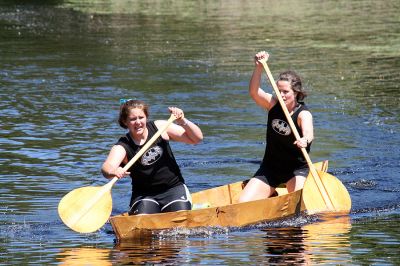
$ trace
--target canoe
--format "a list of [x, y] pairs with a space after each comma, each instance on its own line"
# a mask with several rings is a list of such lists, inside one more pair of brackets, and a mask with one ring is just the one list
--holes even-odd
[[[277, 187], [277, 195], [266, 199], [251, 201], [250, 202], [238, 203], [239, 196], [245, 185], [248, 180], [245, 180], [197, 192], [192, 194], [193, 207], [200, 206], [203, 207], [191, 210], [153, 214], [135, 215], [129, 215], [126, 213], [110, 217], [110, 222], [118, 241], [134, 238], [138, 236], [142, 232], [148, 230], [157, 230], [174, 228], [179, 227], [191, 228], [200, 227], [239, 227], [285, 218], [296, 215], [306, 210], [305, 206], [302, 201], [302, 189], [289, 194], [285, 187]], [[327, 171], [327, 161], [314, 164], [316, 169], [325, 172]]]

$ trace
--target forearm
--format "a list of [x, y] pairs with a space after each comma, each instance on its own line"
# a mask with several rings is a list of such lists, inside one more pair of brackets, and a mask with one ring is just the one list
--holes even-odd
[[201, 130], [196, 124], [192, 122], [188, 119], [186, 118], [182, 118], [183, 122], [177, 124], [180, 125], [185, 130], [185, 134], [190, 144], [197, 144], [203, 140], [203, 135]]
[[262, 70], [261, 68], [256, 66], [254, 70], [251, 78], [249, 84], [249, 93], [251, 97], [255, 100], [258, 95], [258, 92], [260, 88], [261, 78]]
[[261, 76], [263, 71], [263, 67], [259, 67], [262, 65], [256, 65], [253, 74], [249, 83], [249, 93], [251, 97], [257, 105], [265, 109], [269, 110], [271, 106], [273, 99], [272, 94], [268, 93], [267, 93], [262, 89], [260, 88]]
[[312, 142], [314, 138], [313, 121], [311, 113], [308, 111], [302, 111], [299, 115], [298, 121], [296, 122], [300, 125], [301, 131], [301, 137], [295, 141], [295, 144], [300, 148], [305, 148]]
[[127, 175], [131, 173], [124, 171], [122, 167], [119, 166], [125, 161], [127, 161], [125, 149], [120, 145], [114, 145], [111, 150], [107, 158], [104, 162], [102, 166], [101, 171], [104, 177], [109, 178], [109, 179], [115, 177], [121, 178], [126, 175]]
[[301, 121], [302, 137], [306, 139], [308, 144], [312, 142], [314, 138], [313, 119], [311, 113], [307, 111], [308, 112], [302, 112], [301, 115]]
[[117, 169], [108, 163], [106, 162], [102, 165], [101, 172], [103, 175], [105, 177], [109, 179], [114, 177], [115, 175], [115, 170]]
[[306, 139], [308, 145], [310, 143], [314, 140], [314, 137], [313, 130], [307, 129], [309, 130], [303, 130], [302, 135], [303, 135], [302, 137]]

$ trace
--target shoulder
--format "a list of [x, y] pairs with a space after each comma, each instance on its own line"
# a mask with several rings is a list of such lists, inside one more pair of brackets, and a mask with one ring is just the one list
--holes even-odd
[[304, 109], [300, 110], [298, 117], [299, 119], [303, 120], [308, 119], [312, 119], [312, 116], [311, 112], [307, 109]]
[[269, 112], [271, 110], [278, 105], [279, 105], [279, 102], [276, 96], [272, 95], [271, 94], [271, 98], [266, 107], [266, 108]]
[[300, 106], [297, 111], [299, 116], [312, 116], [312, 115], [307, 105], [303, 102], [299, 102]]
[[118, 140], [115, 145], [118, 145], [120, 143], [129, 143], [129, 139], [127, 135], [123, 135], [125, 136], [121, 136]]
[[267, 108], [268, 113], [274, 114], [282, 112], [283, 114], [283, 110], [277, 99], [276, 98], [274, 102], [272, 102], [272, 103], [268, 109]]
[[279, 108], [281, 107], [277, 98], [275, 97], [273, 97], [273, 99], [270, 104], [269, 110], [270, 110], [274, 109]]
[[151, 128], [157, 128], [157, 126], [155, 122], [156, 121], [147, 121], [146, 126], [146, 127]]
[[111, 149], [110, 155], [115, 156], [121, 157], [125, 156], [127, 153], [128, 147], [121, 143], [116, 143]]
[[123, 150], [128, 150], [130, 147], [132, 142], [130, 140], [128, 136], [128, 134], [125, 135], [120, 137], [116, 143], [115, 142], [114, 147], [118, 146], [119, 147], [125, 149]]

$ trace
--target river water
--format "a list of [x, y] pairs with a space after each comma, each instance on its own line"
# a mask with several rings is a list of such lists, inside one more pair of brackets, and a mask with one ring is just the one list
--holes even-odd
[[[0, 8], [0, 265], [56, 264], [67, 265], [179, 264], [247, 265], [283, 264], [399, 265], [400, 221], [399, 110], [400, 72], [400, 2], [394, 0], [382, 1], [257, 1], [108, 1], [104, 0], [36, 1], [12, 1], [2, 0]], [[252, 102], [246, 90], [253, 68], [252, 58], [258, 50], [267, 50], [271, 54], [269, 65], [275, 76], [284, 69], [294, 69], [302, 76], [310, 95], [306, 100], [314, 116], [316, 138], [310, 156], [313, 161], [330, 160], [329, 171], [343, 182], [351, 195], [353, 206], [349, 216], [324, 220], [318, 217], [301, 216], [271, 223], [264, 223], [244, 228], [205, 228], [197, 230], [174, 229], [162, 231], [152, 237], [125, 243], [116, 243], [110, 224], [91, 234], [78, 234], [67, 228], [60, 220], [57, 213], [58, 202], [68, 192], [79, 187], [106, 184], [99, 169], [113, 143], [124, 132], [116, 123], [120, 98], [138, 98], [150, 103], [151, 119], [168, 119], [167, 107], [173, 105], [181, 107], [189, 118], [199, 124], [205, 136], [203, 143], [196, 146], [173, 143], [173, 149], [189, 188], [192, 192], [241, 180], [252, 175], [257, 169], [264, 151], [266, 113]], [[130, 197], [130, 181], [123, 178], [113, 188], [113, 215], [125, 211]], [[263, 80], [263, 89], [272, 90], [267, 82]]]

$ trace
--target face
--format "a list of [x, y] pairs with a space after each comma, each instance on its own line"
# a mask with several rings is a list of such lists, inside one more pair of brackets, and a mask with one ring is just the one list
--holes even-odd
[[147, 117], [146, 116], [142, 109], [136, 108], [132, 109], [131, 109], [128, 117], [126, 123], [126, 125], [131, 133], [134, 135], [139, 135], [143, 134], [146, 128]]
[[277, 82], [277, 86], [284, 101], [286, 105], [288, 105], [296, 101], [296, 94], [291, 87], [290, 82], [288, 81], [280, 80]]

